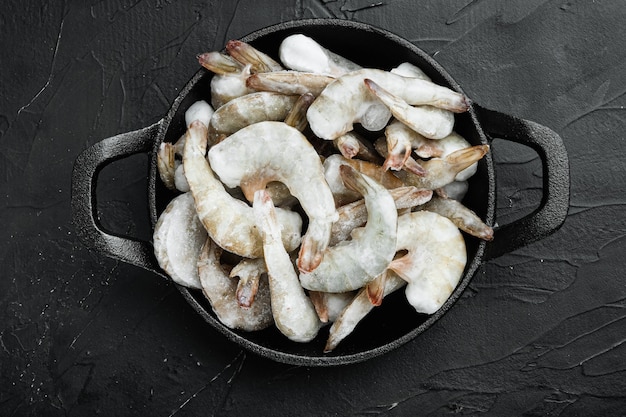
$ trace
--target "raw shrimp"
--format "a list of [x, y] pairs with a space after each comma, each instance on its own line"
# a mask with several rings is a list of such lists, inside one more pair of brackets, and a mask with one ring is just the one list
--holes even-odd
[[338, 293], [333, 293], [314, 291], [309, 291], [309, 296], [322, 323], [334, 322], [339, 316], [344, 309], [351, 301], [355, 295], [354, 291]]
[[438, 214], [427, 211], [418, 211], [398, 217], [397, 242], [396, 251], [406, 250], [407, 254], [392, 261], [389, 265], [389, 269], [395, 272], [407, 282], [406, 295], [408, 302], [420, 313], [431, 314], [437, 311], [449, 297], [457, 285], [464, 270], [467, 258], [465, 242], [459, 229], [448, 219]]
[[354, 159], [348, 159], [338, 154], [334, 154], [326, 158], [323, 164], [324, 168], [324, 176], [330, 188], [337, 207], [347, 204], [362, 198], [361, 194], [356, 191], [346, 187], [340, 174], [340, 166], [347, 165], [372, 178], [388, 189], [396, 188], [404, 185], [402, 181], [390, 172], [386, 171], [379, 165], [365, 161]]
[[[364, 198], [339, 207], [338, 208], [339, 219], [333, 223], [331, 231], [331, 239], [329, 245], [333, 246], [349, 238], [351, 233], [355, 228], [363, 226], [366, 222], [368, 213], [366, 208]], [[432, 198], [433, 190], [423, 190], [412, 186], [404, 187], [404, 186], [388, 190], [392, 197], [398, 210], [413, 208], [426, 203]]]
[[267, 280], [261, 280], [255, 301], [249, 308], [244, 308], [239, 305], [235, 295], [238, 280], [230, 278], [219, 261], [223, 250], [208, 237], [201, 250], [197, 263], [197, 267], [203, 292], [220, 322], [232, 329], [240, 329], [246, 331], [252, 331], [261, 330], [268, 327], [274, 322], [271, 311], [269, 286]]
[[256, 258], [254, 259], [243, 259], [236, 265], [232, 269], [229, 274], [230, 278], [238, 278], [238, 282], [236, 292], [236, 298], [239, 305], [243, 307], [250, 307], [254, 301], [259, 288], [262, 276], [267, 272], [264, 259], [262, 258]]
[[159, 145], [159, 149], [157, 153], [157, 165], [159, 176], [164, 185], [171, 190], [176, 190], [175, 181], [175, 171], [180, 162], [176, 161], [174, 144], [167, 142], [163, 142]]
[[209, 143], [212, 144], [218, 143], [226, 137], [244, 127], [262, 121], [283, 121], [286, 117], [298, 99], [298, 96], [288, 95], [270, 92], [255, 92], [232, 100], [216, 110], [211, 119], [209, 127]]
[[254, 74], [249, 77], [246, 82], [248, 87], [258, 91], [268, 91], [291, 95], [298, 95], [310, 93], [317, 97], [327, 85], [336, 78], [325, 75], [314, 73], [294, 71], [276, 71], [273, 72]]
[[368, 146], [366, 140], [353, 131], [351, 131], [333, 140], [333, 144], [345, 158], [350, 159], [357, 157], [358, 158], [370, 162], [377, 163], [381, 162], [381, 158], [375, 151], [372, 146]]
[[249, 65], [244, 66], [229, 56], [218, 52], [208, 52], [197, 56], [198, 60], [201, 65], [215, 74], [212, 78], [210, 83], [211, 97], [211, 104], [216, 109], [233, 99], [256, 91], [246, 86], [246, 80], [250, 76], [251, 66]]
[[454, 114], [449, 110], [428, 105], [412, 106], [400, 97], [389, 92], [370, 79], [365, 79], [364, 82], [369, 89], [377, 97], [388, 107], [394, 117], [422, 135], [432, 139], [440, 139], [451, 133], [454, 125]]
[[155, 226], [153, 237], [155, 255], [160, 267], [178, 284], [192, 288], [202, 288], [196, 266], [201, 247], [206, 239], [207, 234], [197, 216], [193, 197], [189, 192], [175, 197], [161, 214]]
[[282, 63], [287, 67], [293, 70], [323, 74], [336, 77], [361, 68], [362, 67], [349, 60], [325, 48], [310, 37], [300, 34], [295, 34], [286, 37], [281, 43], [279, 47], [279, 57]]
[[423, 158], [427, 158], [440, 156], [443, 151], [437, 146], [438, 140], [429, 139], [412, 129], [402, 122], [398, 120], [393, 120], [385, 129], [385, 138], [387, 150], [387, 157], [383, 165], [385, 169], [399, 170], [403, 168], [413, 149], [414, 149], [417, 155]]
[[264, 257], [268, 273], [270, 289], [272, 314], [277, 327], [281, 332], [291, 340], [298, 342], [308, 342], [316, 336], [320, 328], [321, 324], [311, 300], [307, 296], [298, 281], [298, 277], [290, 257], [281, 241], [281, 227], [277, 220], [275, 210], [270, 198], [265, 190], [258, 190], [254, 195], [253, 209], [255, 219], [263, 237], [263, 243]]
[[[353, 331], [356, 326], [375, 306], [370, 302], [366, 288], [362, 288], [346, 308], [341, 313], [334, 322], [329, 331], [329, 335], [324, 350], [325, 353], [330, 352], [336, 348], [339, 343]], [[386, 275], [383, 297], [405, 286], [406, 282], [392, 271], [387, 270], [382, 273]]]
[[285, 184], [293, 196], [297, 198], [309, 220], [307, 230], [302, 239], [298, 261], [298, 268], [302, 271], [312, 271], [321, 261], [324, 251], [328, 245], [331, 225], [337, 218], [333, 196], [324, 177], [324, 170], [319, 156], [311, 144], [300, 131], [282, 122], [265, 121], [253, 124], [238, 131], [210, 149], [208, 158], [212, 168], [226, 186], [231, 187], [240, 186], [248, 200], [252, 200], [255, 191], [262, 189], [271, 181], [279, 181]]
[[458, 228], [473, 236], [489, 241], [493, 239], [493, 229], [482, 221], [476, 213], [458, 201], [449, 198], [433, 197], [430, 201], [421, 206], [420, 209], [428, 211], [434, 212], [447, 218], [453, 222]]
[[252, 72], [257, 73], [279, 71], [284, 69], [282, 65], [263, 52], [258, 50], [249, 44], [238, 40], [229, 40], [226, 45], [226, 49], [230, 56], [239, 62], [244, 65], [250, 65], [252, 68]]
[[[411, 106], [422, 105], [428, 105], [454, 112], [463, 112], [469, 109], [468, 99], [463, 95], [445, 87], [414, 77], [403, 77], [390, 72], [376, 69], [361, 69], [344, 75], [329, 84], [316, 99], [307, 114], [311, 128], [318, 137], [329, 140], [334, 139], [352, 130], [353, 124], [359, 122], [368, 130], [379, 130], [385, 127], [391, 116], [389, 109], [378, 99], [369, 89], [364, 82], [365, 79], [370, 79], [393, 95], [397, 96]], [[427, 113], [447, 121], [455, 119], [446, 112], [430, 110]]]
[[[412, 185], [419, 188], [435, 190], [453, 182], [457, 174], [469, 166], [481, 159], [489, 150], [489, 145], [478, 145], [467, 148], [458, 150], [450, 154], [444, 158], [434, 158], [421, 163], [422, 167], [426, 170], [427, 174], [424, 176], [418, 176], [404, 170], [399, 171], [395, 174], [407, 185]], [[406, 161], [412, 161], [411, 157]]]
[[367, 209], [368, 218], [364, 228], [360, 228], [358, 235], [353, 232], [351, 240], [329, 248], [326, 252], [322, 261], [318, 267], [310, 273], [300, 273], [300, 280], [303, 287], [309, 290], [331, 292], [343, 292], [359, 289], [385, 270], [395, 254], [396, 238], [397, 212], [395, 203], [388, 190], [375, 181], [344, 164], [340, 169], [342, 177], [346, 185], [356, 190], [363, 195]]
[[306, 113], [315, 98], [311, 93], [304, 93], [298, 98], [284, 120], [286, 124], [295, 128], [301, 132], [305, 130], [308, 125], [308, 121], [306, 118]]
[[[205, 157], [207, 142], [207, 127], [199, 121], [193, 121], [187, 131], [187, 135], [183, 158], [183, 163], [187, 180], [196, 203], [196, 210], [201, 221], [211, 237], [217, 244], [228, 251], [247, 258], [257, 258], [262, 256], [262, 241], [252, 216], [252, 208], [245, 203], [232, 197], [225, 189], [223, 185], [215, 176]], [[283, 242], [288, 251], [294, 250], [300, 243], [302, 223], [302, 219], [297, 213], [287, 210], [277, 209], [277, 215], [283, 230]]]

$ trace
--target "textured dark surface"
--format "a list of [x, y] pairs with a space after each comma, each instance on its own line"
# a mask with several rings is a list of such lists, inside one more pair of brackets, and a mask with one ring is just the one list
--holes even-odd
[[[2, 245], [0, 251], [4, 273], [0, 283], [0, 415], [277, 415], [375, 415], [623, 415], [626, 408], [625, 240], [624, 113], [626, 82], [626, 12], [621, 1], [508, 1], [424, 1], [297, 1], [179, 2], [156, 0], [152, 1], [48, 2], [4, 2], [0, 20], [2, 70], [0, 74], [0, 146]], [[197, 71], [196, 53], [223, 47], [225, 41], [274, 23], [306, 17], [335, 17], [369, 23], [391, 30], [432, 54], [478, 104], [546, 125], [562, 137], [570, 159], [572, 194], [568, 218], [560, 230], [543, 240], [484, 264], [454, 308], [423, 335], [398, 349], [364, 363], [334, 368], [309, 368], [279, 364], [247, 353], [207, 325], [171, 284], [156, 275], [88, 250], [78, 240], [70, 214], [71, 170], [78, 153], [102, 139], [151, 125], [162, 117], [184, 84]], [[98, 194], [103, 227], [146, 240], [150, 234], [146, 196], [148, 160], [138, 154], [104, 168]], [[532, 149], [496, 140], [493, 151], [498, 174], [497, 222], [506, 224], [538, 206], [542, 185], [541, 164]]]

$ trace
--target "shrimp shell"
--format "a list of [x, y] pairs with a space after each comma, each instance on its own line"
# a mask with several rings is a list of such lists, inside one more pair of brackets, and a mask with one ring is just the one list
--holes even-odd
[[431, 200], [420, 207], [421, 209], [437, 213], [449, 219], [460, 229], [471, 235], [487, 241], [493, 240], [493, 230], [491, 226], [486, 225], [478, 215], [458, 201], [448, 198], [433, 197]]
[[260, 280], [255, 302], [248, 308], [241, 307], [238, 303], [236, 297], [237, 280], [230, 278], [220, 263], [220, 257], [223, 250], [208, 237], [201, 249], [197, 264], [198, 271], [203, 293], [208, 300], [217, 317], [223, 324], [232, 329], [240, 329], [246, 331], [252, 331], [261, 330], [268, 327], [274, 322], [271, 311], [269, 286], [267, 280]]
[[268, 91], [291, 95], [300, 95], [308, 93], [318, 96], [327, 85], [335, 79], [335, 77], [314, 73], [295, 71], [276, 71], [273, 72], [254, 74], [249, 77], [246, 81], [247, 86], [252, 89], [259, 91]]
[[283, 121], [286, 117], [298, 99], [299, 96], [287, 95], [271, 92], [256, 92], [239, 97], [230, 101], [216, 110], [211, 119], [209, 126], [209, 143], [213, 144], [219, 142], [228, 136], [249, 125], [263, 121]]
[[[196, 210], [201, 221], [211, 237], [218, 245], [228, 251], [247, 258], [257, 258], [263, 255], [262, 240], [252, 216], [252, 208], [242, 201], [234, 198], [226, 191], [223, 185], [215, 176], [206, 158], [207, 127], [198, 121], [194, 121], [188, 129], [183, 159], [185, 174], [196, 204]], [[277, 215], [283, 230], [283, 242], [288, 250], [294, 250], [300, 243], [300, 236], [302, 224], [302, 219], [297, 213], [287, 210], [277, 209]]]
[[309, 290], [331, 292], [343, 292], [359, 289], [385, 270], [395, 255], [397, 214], [395, 203], [388, 190], [378, 183], [347, 165], [342, 165], [340, 169], [345, 182], [363, 195], [367, 209], [368, 218], [364, 228], [360, 229], [358, 236], [353, 235], [353, 239], [329, 248], [326, 252], [322, 261], [318, 267], [310, 273], [300, 273], [300, 280], [303, 287]]
[[437, 311], [449, 297], [457, 285], [463, 273], [467, 259], [465, 242], [459, 229], [448, 219], [438, 214], [427, 211], [419, 211], [403, 215], [398, 218], [397, 251], [408, 250], [407, 254], [389, 263], [389, 269], [395, 272], [407, 282], [406, 297], [410, 304], [420, 313], [431, 314]]
[[318, 154], [302, 133], [282, 122], [264, 121], [245, 127], [210, 149], [208, 156], [211, 166], [224, 184], [230, 187], [240, 186], [250, 201], [256, 190], [264, 189], [268, 182], [279, 181], [285, 184], [293, 196], [297, 198], [309, 220], [308, 228], [302, 239], [298, 267], [304, 271], [314, 270], [321, 260], [322, 255], [328, 244], [332, 222], [336, 221], [338, 216], [336, 211], [332, 194], [324, 176], [323, 167]]
[[249, 44], [238, 40], [229, 40], [226, 45], [226, 49], [230, 56], [244, 65], [251, 65], [253, 73], [269, 72], [283, 70], [283, 66], [268, 55], [258, 50]]

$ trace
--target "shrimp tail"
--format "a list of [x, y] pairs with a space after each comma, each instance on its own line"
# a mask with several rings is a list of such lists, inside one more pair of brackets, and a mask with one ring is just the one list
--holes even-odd
[[366, 286], [367, 295], [369, 300], [373, 306], [380, 306], [382, 302], [384, 296], [384, 292], [387, 279], [387, 269], [383, 273], [376, 277], [373, 281], [369, 282]]
[[460, 172], [466, 168], [470, 166], [482, 158], [489, 150], [489, 145], [477, 145], [471, 147], [457, 150], [448, 155], [445, 159], [453, 168], [454, 172]]

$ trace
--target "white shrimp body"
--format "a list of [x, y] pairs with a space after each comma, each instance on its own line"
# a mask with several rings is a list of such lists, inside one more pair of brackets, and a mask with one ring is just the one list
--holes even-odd
[[407, 254], [391, 262], [389, 268], [407, 281], [406, 298], [418, 313], [433, 314], [445, 303], [456, 287], [463, 273], [467, 259], [465, 241], [459, 229], [448, 219], [438, 214], [426, 211], [418, 211], [398, 217], [397, 251], [407, 250]]
[[[246, 86], [246, 81], [251, 72], [251, 65], [244, 65], [225, 54], [216, 51], [212, 51], [198, 55], [198, 62], [205, 68], [214, 73], [210, 83], [211, 99], [211, 104], [215, 110], [232, 99], [251, 93], [255, 91]], [[188, 124], [195, 119], [192, 118], [186, 121]]]
[[[205, 156], [207, 143], [207, 128], [203, 123], [196, 121], [188, 127], [183, 160], [184, 172], [195, 200], [198, 216], [211, 237], [218, 245], [228, 251], [247, 258], [257, 258], [262, 256], [262, 240], [252, 216], [252, 208], [242, 201], [231, 196], [226, 190], [223, 185], [215, 176]], [[298, 214], [289, 210], [277, 209], [277, 215], [283, 231], [283, 242], [288, 251], [294, 250], [300, 244], [302, 220]]]
[[361, 68], [362, 67], [349, 60], [325, 48], [308, 36], [301, 34], [295, 34], [286, 37], [281, 43], [279, 47], [279, 57], [282, 63], [287, 67], [293, 70], [323, 74], [336, 77]]
[[160, 215], [155, 227], [153, 235], [154, 249], [155, 256], [161, 268], [178, 284], [192, 288], [201, 288], [196, 263], [200, 250], [206, 238], [207, 234], [197, 216], [192, 195], [187, 192], [174, 198]]
[[265, 190], [258, 190], [254, 196], [253, 208], [256, 221], [263, 237], [263, 243], [264, 257], [268, 274], [271, 298], [271, 308], [275, 323], [278, 329], [291, 340], [298, 342], [308, 342], [316, 336], [321, 326], [320, 321], [313, 305], [298, 281], [298, 277], [290, 257], [282, 244], [280, 226], [276, 219], [275, 210], [270, 198]]
[[353, 124], [359, 122], [368, 130], [379, 130], [385, 127], [391, 117], [389, 109], [386, 105], [382, 106], [386, 111], [380, 109], [382, 103], [369, 89], [365, 83], [366, 78], [373, 81], [391, 94], [400, 98], [411, 106], [422, 105], [434, 106], [440, 110], [428, 110], [429, 114], [443, 120], [448, 120], [454, 116], [448, 115], [449, 111], [462, 112], [468, 109], [468, 102], [465, 96], [452, 90], [425, 80], [413, 77], [404, 77], [387, 71], [375, 69], [362, 69], [345, 74], [329, 84], [322, 92], [311, 106], [307, 114], [311, 128], [315, 134], [321, 138], [331, 140], [352, 130]]
[[304, 271], [313, 270], [319, 263], [330, 238], [331, 224], [338, 219], [332, 194], [324, 176], [323, 166], [315, 149], [300, 131], [282, 122], [265, 121], [250, 125], [236, 132], [209, 150], [208, 157], [211, 166], [223, 183], [230, 187], [240, 186], [250, 201], [256, 190], [263, 189], [270, 181], [278, 181], [284, 183], [294, 197], [298, 199], [309, 220], [306, 233], [303, 237], [297, 266]]
[[419, 78], [428, 81], [432, 81], [430, 77], [419, 67], [409, 62], [404, 62], [389, 71], [395, 74], [406, 77], [410, 77]]
[[235, 98], [216, 110], [212, 117], [209, 126], [209, 142], [212, 144], [216, 143], [240, 129], [255, 123], [263, 121], [283, 121], [287, 116], [298, 99], [298, 96], [262, 91], [264, 92], [256, 92]]
[[213, 310], [220, 321], [229, 328], [250, 331], [260, 330], [268, 327], [274, 322], [271, 311], [269, 286], [267, 280], [261, 280], [256, 294], [255, 301], [249, 308], [241, 307], [238, 303], [236, 297], [237, 279], [231, 279], [220, 262], [221, 248], [208, 237], [202, 248], [197, 263], [198, 271], [203, 293], [209, 301]]
[[370, 178], [360, 173], [349, 166], [344, 165], [340, 167], [345, 182], [363, 195], [367, 209], [368, 218], [364, 228], [360, 228], [357, 234], [353, 232], [351, 240], [329, 248], [319, 266], [310, 273], [300, 273], [300, 280], [303, 287], [312, 291], [341, 292], [359, 289], [385, 270], [395, 255], [397, 216], [397, 211], [394, 200], [387, 189]]

